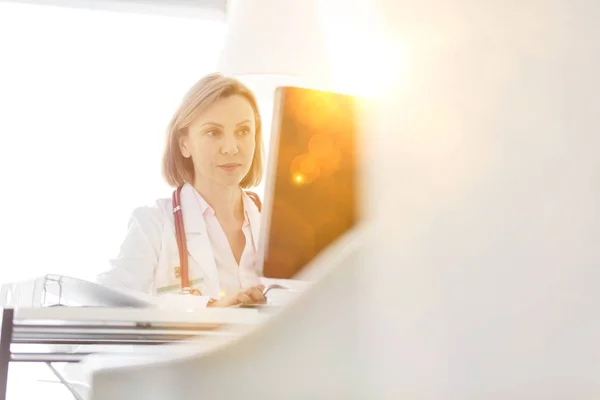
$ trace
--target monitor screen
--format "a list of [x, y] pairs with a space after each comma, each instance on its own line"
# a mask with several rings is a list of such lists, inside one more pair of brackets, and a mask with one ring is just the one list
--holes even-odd
[[270, 278], [291, 279], [320, 252], [355, 225], [358, 219], [357, 195], [358, 173], [356, 99], [349, 95], [292, 87], [282, 87], [277, 89], [275, 101], [269, 164], [266, 183], [265, 204], [266, 213], [263, 217], [261, 246], [264, 258], [264, 276]]

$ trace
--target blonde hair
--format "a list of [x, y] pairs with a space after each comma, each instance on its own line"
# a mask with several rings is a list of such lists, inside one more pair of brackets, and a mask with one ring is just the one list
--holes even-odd
[[261, 121], [257, 102], [254, 95], [249, 88], [236, 79], [217, 73], [213, 73], [202, 78], [187, 92], [178, 108], [169, 123], [166, 135], [166, 143], [162, 163], [162, 173], [165, 180], [170, 186], [179, 187], [188, 182], [193, 182], [194, 176], [194, 170], [191, 158], [186, 158], [182, 155], [179, 143], [180, 136], [187, 134], [187, 129], [200, 113], [220, 99], [236, 95], [242, 96], [249, 102], [254, 111], [255, 117], [255, 149], [250, 170], [240, 183], [240, 187], [246, 189], [257, 185], [262, 181], [263, 167], [263, 153]]

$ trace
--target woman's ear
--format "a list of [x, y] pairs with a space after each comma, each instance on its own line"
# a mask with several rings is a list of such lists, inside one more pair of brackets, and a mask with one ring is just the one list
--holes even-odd
[[179, 137], [178, 143], [179, 142], [180, 151], [184, 158], [189, 158], [191, 157], [191, 153], [189, 150], [188, 145], [189, 147], [188, 140], [188, 136], [184, 134]]

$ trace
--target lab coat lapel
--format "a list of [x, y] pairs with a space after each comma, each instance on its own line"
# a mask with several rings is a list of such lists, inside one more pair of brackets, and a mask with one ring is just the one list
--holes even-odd
[[194, 187], [187, 182], [182, 188], [181, 193], [181, 200], [188, 252], [191, 258], [195, 262], [189, 264], [189, 269], [190, 279], [194, 279], [194, 277], [203, 276], [205, 280], [205, 294], [215, 298], [219, 298], [220, 286], [219, 279], [211, 243], [208, 236], [200, 204]]
[[260, 247], [259, 244], [260, 237], [261, 219], [261, 214], [254, 202], [248, 195], [244, 193], [244, 201], [245, 207], [247, 211], [248, 218], [250, 225], [252, 237], [255, 247], [256, 251], [258, 252]]

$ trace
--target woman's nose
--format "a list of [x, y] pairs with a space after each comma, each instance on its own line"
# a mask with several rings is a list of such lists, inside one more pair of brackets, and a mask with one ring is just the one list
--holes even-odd
[[227, 155], [233, 155], [237, 154], [239, 150], [239, 146], [237, 141], [235, 137], [231, 136], [232, 137], [225, 137], [222, 144], [221, 149], [222, 154]]

